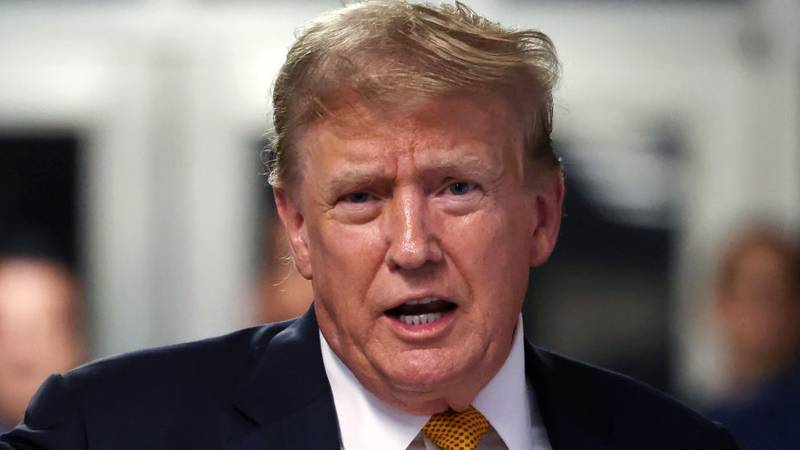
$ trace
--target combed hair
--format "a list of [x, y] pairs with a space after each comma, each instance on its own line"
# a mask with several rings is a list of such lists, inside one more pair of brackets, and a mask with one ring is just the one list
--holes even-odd
[[553, 103], [552, 90], [558, 79], [559, 65], [554, 45], [548, 36], [538, 31], [509, 29], [483, 18], [462, 3], [435, 5], [393, 0], [375, 0], [355, 3], [320, 17], [299, 34], [278, 74], [273, 90], [273, 132], [267, 162], [268, 182], [278, 189], [295, 177], [297, 150], [293, 148], [306, 128], [315, 121], [333, 115], [353, 93], [362, 101], [375, 106], [392, 108], [415, 101], [469, 93], [501, 93], [522, 120], [525, 152], [528, 160], [558, 168], [560, 164], [551, 147]]

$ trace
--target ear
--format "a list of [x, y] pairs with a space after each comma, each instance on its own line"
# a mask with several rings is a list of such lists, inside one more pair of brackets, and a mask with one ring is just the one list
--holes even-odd
[[312, 273], [309, 255], [308, 239], [303, 215], [297, 203], [298, 201], [294, 196], [290, 195], [283, 189], [274, 189], [274, 197], [279, 216], [285, 228], [289, 242], [295, 267], [302, 276], [307, 279], [312, 279]]
[[554, 169], [552, 175], [545, 175], [543, 180], [535, 186], [534, 210], [536, 221], [534, 227], [529, 256], [529, 263], [531, 267], [536, 267], [544, 263], [550, 256], [555, 246], [559, 231], [563, 212], [564, 184], [563, 172], [559, 169]]

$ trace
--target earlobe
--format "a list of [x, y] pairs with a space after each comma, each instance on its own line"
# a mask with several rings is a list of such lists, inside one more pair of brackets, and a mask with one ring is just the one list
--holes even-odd
[[556, 173], [551, 176], [536, 189], [534, 203], [535, 221], [529, 256], [529, 263], [531, 267], [536, 267], [544, 263], [551, 255], [556, 243], [560, 227], [563, 210], [564, 188], [564, 181], [563, 174], [560, 169], [555, 169]]
[[285, 190], [275, 188], [274, 193], [275, 203], [282, 223], [285, 228], [295, 266], [300, 274], [307, 279], [312, 279], [312, 273], [309, 254], [308, 242], [304, 218], [302, 212], [296, 204], [296, 199], [293, 199]]

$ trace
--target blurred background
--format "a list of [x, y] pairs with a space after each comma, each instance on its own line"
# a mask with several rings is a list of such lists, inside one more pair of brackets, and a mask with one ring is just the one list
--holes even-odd
[[[301, 313], [311, 300], [310, 288], [280, 258], [287, 253], [259, 158], [269, 124], [269, 88], [298, 27], [321, 12], [339, 7], [339, 0], [205, 1], [201, 0], [29, 1], [0, 0], [0, 368], [15, 354], [17, 371], [4, 379], [33, 380], [85, 360], [140, 348], [195, 339]], [[800, 225], [800, 3], [793, 0], [550, 0], [472, 0], [470, 7], [503, 24], [539, 28], [553, 37], [563, 62], [563, 79], [556, 93], [555, 141], [567, 171], [568, 188], [565, 223], [551, 263], [534, 272], [524, 319], [531, 339], [540, 345], [633, 375], [707, 410], [737, 391], [733, 346], [719, 311], [719, 263], [735, 237], [751, 227], [768, 228], [791, 246]], [[62, 358], [41, 369], [23, 355], [41, 354], [47, 340], [33, 350], [20, 351], [37, 326], [51, 334]], [[19, 292], [37, 292], [69, 307], [47, 306], [47, 300], [19, 300]], [[52, 309], [53, 321], [20, 322], [46, 314], [32, 308]], [[4, 286], [2, 260], [14, 278]]]

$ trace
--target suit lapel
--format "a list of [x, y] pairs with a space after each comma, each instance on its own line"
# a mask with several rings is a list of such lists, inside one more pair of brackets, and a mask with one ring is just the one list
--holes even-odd
[[262, 338], [265, 343], [258, 348], [259, 364], [250, 378], [241, 387], [234, 405], [240, 415], [230, 428], [226, 450], [256, 450], [291, 449], [336, 450], [340, 448], [338, 425], [330, 387], [321, 358], [318, 329], [312, 306], [307, 313], [270, 339], [266, 337]]
[[533, 347], [526, 340], [525, 351], [526, 373], [534, 390], [537, 406], [545, 426], [553, 450], [606, 450], [613, 447], [609, 444], [611, 427], [606, 414], [592, 410], [593, 406], [579, 392], [587, 386], [577, 386], [572, 383], [569, 374], [559, 370], [549, 354]]
[[[234, 403], [238, 417], [229, 426], [225, 450], [338, 450], [340, 446], [337, 418], [330, 387], [321, 358], [318, 328], [312, 307], [307, 313], [270, 339], [268, 335], [255, 338], [257, 364], [253, 373], [241, 387]], [[549, 354], [533, 347], [526, 340], [525, 351], [526, 373], [534, 390], [538, 409], [547, 431], [553, 450], [609, 450], [610, 424], [604, 414], [592, 410], [592, 405], [583, 401], [580, 391], [587, 386], [573, 386], [568, 375], [562, 372]]]

